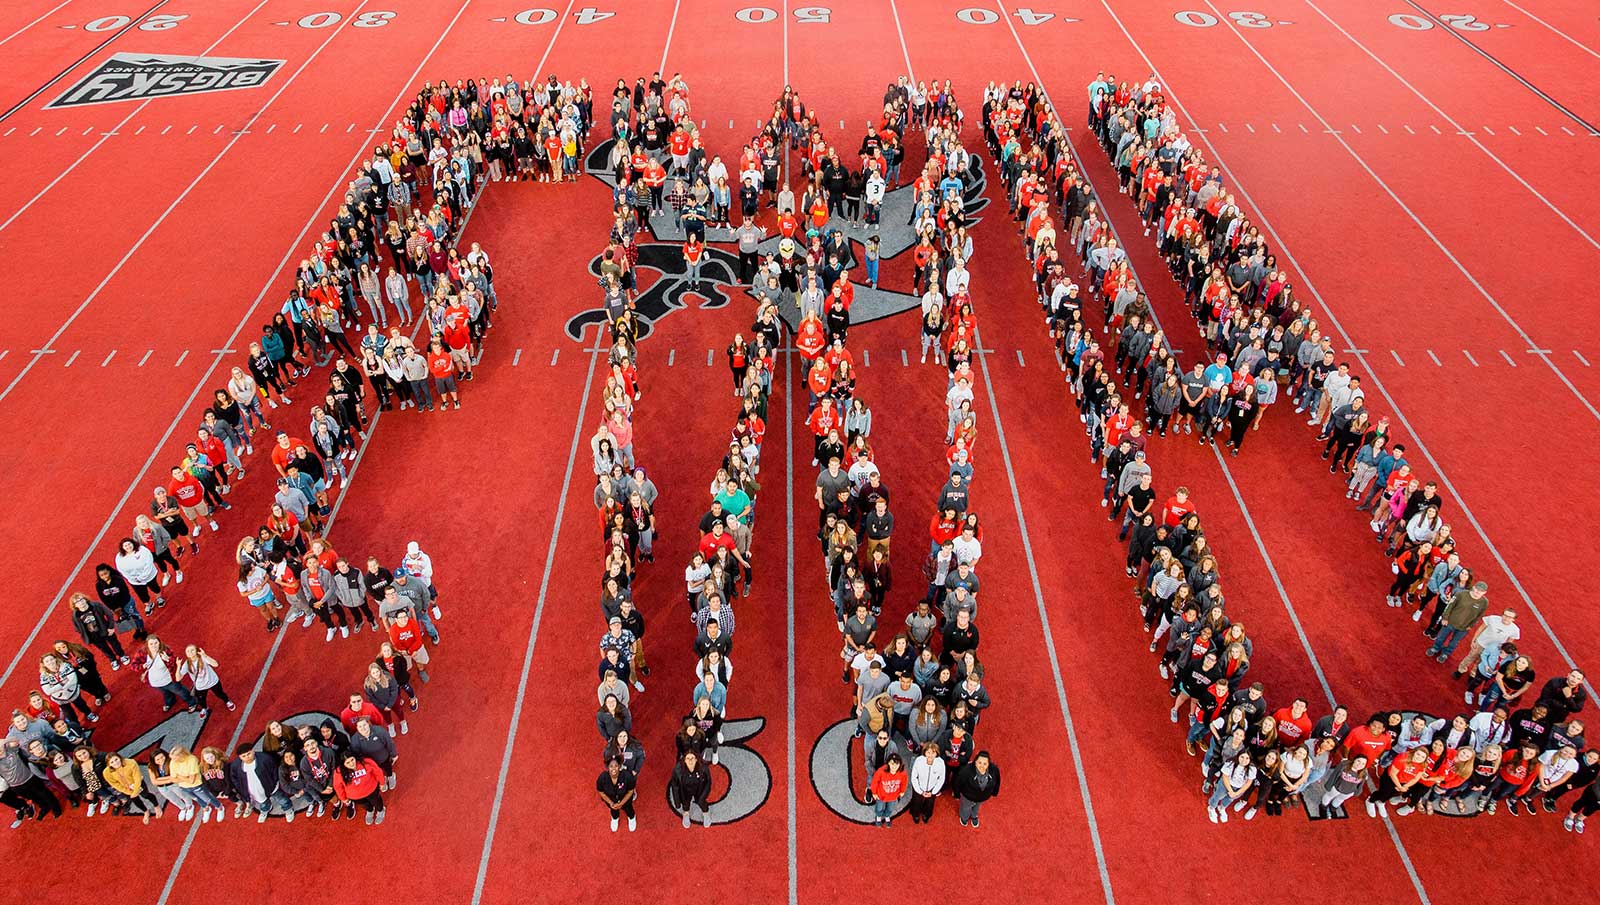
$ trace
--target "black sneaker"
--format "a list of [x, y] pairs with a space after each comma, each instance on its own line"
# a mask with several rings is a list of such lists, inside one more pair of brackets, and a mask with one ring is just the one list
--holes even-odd
[[1519, 801], [1515, 798], [1508, 798], [1506, 802], [1507, 809], [1510, 814], [1515, 815], [1519, 815]]
[[1542, 803], [1543, 809], [1546, 813], [1555, 813], [1556, 809], [1555, 803], [1548, 798], [1544, 798]]

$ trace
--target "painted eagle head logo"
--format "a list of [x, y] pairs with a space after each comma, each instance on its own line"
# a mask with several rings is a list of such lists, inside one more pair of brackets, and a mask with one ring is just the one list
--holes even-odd
[[[648, 335], [655, 321], [689, 305], [685, 297], [695, 293], [705, 298], [698, 308], [724, 307], [733, 296], [749, 297], [749, 292], [737, 282], [738, 255], [715, 244], [731, 245], [736, 240], [732, 229], [706, 229], [706, 259], [702, 266], [702, 291], [694, 292], [684, 278], [688, 269], [681, 250], [687, 232], [671, 213], [648, 217], [649, 239], [640, 233], [638, 269], [654, 271], [658, 278], [638, 294], [635, 304], [640, 339]], [[916, 246], [918, 239], [911, 222], [916, 199], [910, 183], [886, 192], [880, 211], [880, 223], [870, 226], [838, 218], [830, 219], [822, 231], [840, 230], [853, 248], [872, 236], [878, 236], [880, 260], [891, 260]], [[913, 294], [857, 283], [850, 316], [853, 324], [870, 322], [920, 307], [920, 298]], [[989, 204], [984, 195], [987, 178], [978, 155], [970, 156], [970, 178], [962, 194], [964, 209], [970, 216]], [[615, 139], [608, 139], [594, 146], [585, 157], [584, 171], [614, 189], [617, 180], [608, 163]], [[581, 343], [585, 325], [607, 323], [605, 309], [596, 306], [573, 315], [565, 325], [568, 337]], [[771, 236], [757, 248], [761, 255], [776, 251], [781, 237]], [[782, 314], [791, 330], [797, 328], [798, 309], [787, 305]], [[589, 271], [599, 278], [602, 256], [596, 255], [589, 264]]]

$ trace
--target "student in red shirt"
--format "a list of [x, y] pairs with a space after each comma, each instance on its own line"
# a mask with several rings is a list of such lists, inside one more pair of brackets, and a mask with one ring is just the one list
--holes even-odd
[[1428, 749], [1422, 746], [1411, 750], [1401, 757], [1396, 758], [1382, 774], [1375, 790], [1366, 797], [1366, 809], [1369, 817], [1387, 816], [1386, 804], [1396, 802], [1412, 793], [1414, 787], [1433, 772]]
[[424, 643], [424, 630], [420, 623], [413, 619], [408, 609], [400, 609], [394, 613], [388, 627], [389, 640], [394, 650], [407, 656], [418, 668], [418, 675], [425, 682], [430, 680], [426, 667], [430, 661], [428, 650]]
[[213, 532], [219, 532], [220, 528], [204, 498], [204, 488], [196, 477], [179, 466], [174, 466], [171, 470], [171, 479], [166, 487], [169, 497], [176, 501], [184, 516], [195, 526], [197, 536], [203, 523], [208, 523]]
[[453, 402], [455, 409], [459, 410], [461, 406], [456, 378], [456, 367], [449, 353], [444, 347], [442, 340], [435, 338], [431, 343], [426, 358], [429, 371], [434, 381], [436, 390], [440, 400], [440, 411], [444, 410], [445, 404]]
[[1278, 728], [1279, 735], [1285, 747], [1297, 746], [1310, 737], [1312, 722], [1307, 713], [1307, 702], [1301, 698], [1296, 698], [1289, 707], [1279, 709], [1274, 715]]
[[1196, 511], [1194, 505], [1189, 502], [1189, 491], [1187, 487], [1178, 487], [1172, 496], [1164, 504], [1162, 514], [1162, 522], [1169, 528], [1176, 527], [1185, 516]]
[[684, 258], [687, 265], [686, 276], [695, 290], [699, 290], [701, 282], [701, 271], [705, 256], [705, 246], [703, 240], [698, 236], [691, 233], [683, 247]]
[[822, 451], [822, 446], [831, 431], [842, 427], [842, 422], [833, 405], [832, 396], [822, 396], [819, 406], [810, 413], [805, 422], [814, 434], [814, 456], [812, 465], [817, 467]]
[[293, 460], [296, 447], [312, 448], [311, 444], [303, 440], [290, 437], [286, 432], [280, 431], [277, 435], [277, 445], [271, 450], [271, 459], [280, 476], [287, 476], [287, 465]]
[[814, 314], [808, 314], [801, 322], [795, 338], [795, 345], [806, 362], [814, 361], [823, 353], [827, 346], [826, 331], [821, 319]]
[[875, 824], [887, 827], [891, 825], [892, 817], [895, 807], [906, 793], [909, 783], [909, 774], [905, 771], [903, 761], [898, 753], [890, 753], [885, 763], [874, 772], [870, 785], [875, 816]]
[[1382, 716], [1374, 716], [1365, 726], [1356, 728], [1346, 737], [1344, 745], [1347, 752], [1351, 755], [1361, 755], [1367, 757], [1370, 766], [1375, 766], [1379, 757], [1390, 749], [1393, 743], [1393, 736], [1388, 732], [1385, 721]]
[[339, 801], [353, 820], [354, 805], [360, 803], [366, 812], [365, 820], [368, 825], [381, 824], [385, 818], [386, 808], [381, 793], [386, 780], [382, 769], [372, 760], [348, 752], [333, 772], [333, 785]]
[[719, 519], [712, 524], [710, 532], [702, 536], [698, 545], [698, 550], [709, 562], [715, 559], [717, 548], [727, 548], [731, 553], [737, 551], [737, 543], [731, 534], [726, 533], [723, 521]]
[[340, 719], [347, 731], [354, 731], [356, 727], [356, 721], [362, 717], [367, 717], [375, 726], [387, 726], [382, 712], [370, 702], [365, 700], [361, 695], [353, 694], [349, 696], [349, 704], [341, 711]]

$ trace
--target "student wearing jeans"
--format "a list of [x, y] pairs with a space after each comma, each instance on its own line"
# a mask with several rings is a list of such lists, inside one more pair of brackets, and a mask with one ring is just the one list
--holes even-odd
[[993, 764], [988, 751], [979, 751], [972, 762], [964, 766], [957, 772], [954, 785], [957, 797], [961, 825], [975, 828], [979, 827], [979, 811], [982, 803], [998, 795], [1000, 788], [1000, 773], [997, 766]]
[[898, 753], [889, 755], [883, 766], [879, 767], [872, 777], [871, 786], [875, 819], [875, 824], [886, 827], [890, 826], [895, 807], [906, 794], [909, 784], [909, 779], [900, 756]]

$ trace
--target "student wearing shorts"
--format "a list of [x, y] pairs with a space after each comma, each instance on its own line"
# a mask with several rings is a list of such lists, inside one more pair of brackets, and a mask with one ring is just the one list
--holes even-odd
[[439, 398], [441, 412], [447, 404], [453, 403], [455, 410], [461, 408], [456, 377], [457, 368], [450, 352], [446, 351], [441, 340], [435, 338], [430, 344], [430, 351], [426, 357], [428, 370], [433, 380], [435, 390]]

